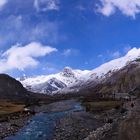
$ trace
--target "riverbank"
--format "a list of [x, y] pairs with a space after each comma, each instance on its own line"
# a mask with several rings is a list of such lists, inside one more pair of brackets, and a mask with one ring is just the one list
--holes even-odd
[[0, 116], [0, 139], [2, 139], [11, 135], [13, 135], [17, 132], [25, 125], [26, 125], [27, 122], [32, 115], [30, 112], [22, 111], [23, 112], [18, 112], [9, 114], [3, 115]]

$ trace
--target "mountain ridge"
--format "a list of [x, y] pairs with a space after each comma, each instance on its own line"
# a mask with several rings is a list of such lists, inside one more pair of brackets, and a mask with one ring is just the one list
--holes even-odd
[[71, 92], [79, 91], [79, 89], [83, 86], [93, 83], [96, 84], [101, 82], [112, 75], [113, 73], [118, 71], [122, 69], [124, 67], [128, 65], [137, 59], [139, 59], [140, 57], [140, 48], [133, 48], [124, 56], [110, 61], [101, 65], [98, 67], [90, 71], [86, 70], [85, 71], [77, 70], [73, 70], [73, 69], [69, 67], [65, 67], [62, 71], [56, 74], [40, 76], [38, 76], [34, 78], [27, 78], [21, 82], [28, 90], [36, 92], [34, 90], [36, 86], [40, 85], [40, 89], [36, 91], [38, 92], [46, 94], [51, 94], [51, 91], [46, 89], [46, 91], [45, 92], [41, 92], [42, 90], [41, 88], [43, 83], [44, 87], [45, 87], [45, 82], [47, 86], [49, 84], [49, 80], [54, 79], [56, 80], [57, 79], [58, 84], [65, 85], [67, 86], [62, 86], [62, 88], [57, 88], [56, 87], [56, 85], [52, 85], [50, 84], [48, 88], [50, 89], [54, 89], [55, 88], [57, 89], [52, 91], [52, 94], [62, 93], [66, 93], [68, 89], [68, 94], [71, 89]]

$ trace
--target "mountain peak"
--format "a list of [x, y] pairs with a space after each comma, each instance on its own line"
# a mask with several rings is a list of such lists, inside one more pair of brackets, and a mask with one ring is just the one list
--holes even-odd
[[62, 72], [61, 74], [64, 76], [69, 77], [74, 77], [74, 73], [72, 68], [68, 67], [65, 67]]
[[72, 68], [67, 66], [68, 67], [64, 67], [63, 71], [68, 70], [72, 70]]

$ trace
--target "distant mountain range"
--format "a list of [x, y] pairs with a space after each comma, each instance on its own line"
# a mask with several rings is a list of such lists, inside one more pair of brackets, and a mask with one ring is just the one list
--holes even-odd
[[51, 95], [58, 94], [63, 94], [85, 92], [90, 92], [92, 91], [101, 93], [120, 92], [126, 92], [134, 87], [139, 84], [140, 80], [139, 72], [140, 70], [140, 49], [134, 48], [133, 48], [124, 56], [120, 58], [116, 59], [115, 59], [100, 66], [90, 71], [86, 70], [85, 71], [79, 70], [73, 70], [72, 68], [68, 67], [64, 68], [64, 70], [59, 73], [50, 75], [45, 75], [34, 77], [29, 78], [27, 77], [23, 77], [18, 79], [23, 85], [26, 89], [33, 92]]
[[18, 79], [24, 86], [26, 88], [30, 91], [38, 93], [48, 94], [50, 95], [54, 94], [58, 91], [60, 91], [60, 90], [70, 86], [80, 81], [84, 81], [86, 77], [86, 75], [91, 71], [85, 70], [86, 71], [78, 70], [73, 70], [73, 69], [69, 67], [65, 67], [62, 72], [56, 74], [48, 75], [39, 76], [31, 78], [23, 77], [19, 79]]

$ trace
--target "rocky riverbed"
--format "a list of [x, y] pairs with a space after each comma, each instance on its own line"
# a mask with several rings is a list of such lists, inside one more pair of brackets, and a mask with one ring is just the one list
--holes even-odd
[[31, 108], [33, 110], [37, 112], [37, 114], [29, 119], [25, 126], [18, 132], [14, 135], [6, 138], [6, 140], [23, 140], [25, 139], [34, 140], [81, 140], [89, 135], [89, 134], [92, 130], [96, 129], [101, 126], [102, 126], [103, 122], [101, 119], [101, 121], [97, 119], [95, 114], [86, 112], [85, 108], [77, 101], [75, 100], [65, 100], [67, 101], [62, 101], [49, 104], [50, 105], [35, 106]]
[[71, 140], [69, 139], [76, 140], [82, 140], [86, 137], [87, 137], [89, 133], [93, 130], [98, 128], [98, 127], [102, 126], [103, 122], [96, 119], [94, 114], [88, 113], [86, 113], [83, 111], [79, 112], [73, 112], [69, 114], [57, 121], [56, 126], [54, 137], [54, 140]]
[[13, 135], [21, 129], [27, 122], [32, 115], [30, 112], [25, 112], [25, 111], [23, 112], [18, 112], [10, 114], [5, 115], [1, 115], [0, 118], [0, 139], [2, 139], [8, 136]]
[[[127, 119], [131, 116], [132, 119], [132, 112], [137, 109], [132, 109], [129, 107], [129, 103], [123, 104], [123, 106], [118, 108], [113, 108], [108, 110], [91, 112], [87, 112], [85, 107], [81, 105], [80, 101], [74, 100], [64, 100], [66, 101], [61, 101], [53, 103], [47, 105], [35, 106], [29, 108], [37, 113], [33, 116], [29, 112], [16, 114], [12, 114], [11, 117], [7, 118], [7, 120], [3, 120], [0, 124], [0, 137], [1, 139], [5, 137], [6, 140], [42, 140], [92, 140], [96, 139], [100, 140], [120, 140], [120, 135], [122, 138], [121, 131], [127, 131], [124, 129], [124, 125], [126, 129], [126, 122], [128, 123]], [[6, 136], [11, 136], [9, 137]]]

